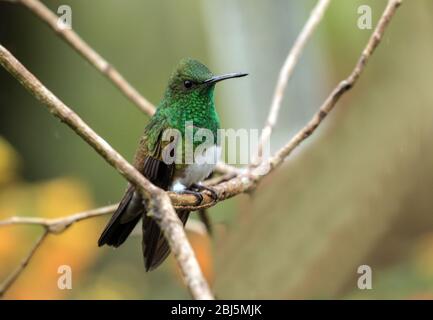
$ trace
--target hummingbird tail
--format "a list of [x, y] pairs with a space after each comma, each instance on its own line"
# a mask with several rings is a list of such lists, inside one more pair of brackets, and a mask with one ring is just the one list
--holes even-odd
[[[157, 223], [150, 217], [145, 216], [143, 219], [143, 252], [144, 260], [146, 271], [150, 271], [158, 267], [168, 256], [170, 252], [170, 248], [164, 236]], [[178, 215], [180, 219], [185, 226], [187, 220], [189, 216], [189, 211], [177, 211]]]
[[120, 218], [113, 222], [112, 226], [107, 226], [103, 233], [98, 241], [98, 246], [102, 246], [105, 244], [109, 246], [118, 247], [125, 241], [133, 230], [135, 226], [141, 217], [137, 217], [137, 219], [132, 221], [125, 224], [119, 223]]

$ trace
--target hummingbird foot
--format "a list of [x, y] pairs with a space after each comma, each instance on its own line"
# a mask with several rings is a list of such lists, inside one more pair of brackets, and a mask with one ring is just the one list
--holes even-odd
[[203, 197], [199, 191], [198, 191], [187, 189], [184, 190], [176, 192], [179, 194], [188, 194], [192, 195], [196, 197], [196, 201], [194, 205], [195, 206], [197, 206], [201, 204], [203, 200]]
[[194, 190], [198, 192], [204, 191], [208, 191], [212, 199], [212, 204], [216, 203], [218, 200], [218, 195], [216, 191], [210, 187], [204, 186], [200, 184], [194, 184], [189, 188], [192, 190]]

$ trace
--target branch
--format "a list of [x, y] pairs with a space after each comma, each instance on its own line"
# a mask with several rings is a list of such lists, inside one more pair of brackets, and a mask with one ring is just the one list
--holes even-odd
[[125, 178], [136, 187], [143, 197], [149, 204], [149, 212], [159, 225], [167, 240], [180, 267], [185, 282], [194, 298], [199, 299], [212, 299], [212, 295], [201, 271], [192, 249], [186, 237], [183, 226], [170, 202], [168, 195], [161, 189], [153, 185], [106, 142], [89, 127], [86, 123], [51, 92], [8, 51], [0, 44], [0, 64], [20, 82], [33, 96], [44, 104], [52, 114], [64, 122], [91, 146], [111, 165]]
[[8, 276], [0, 286], [0, 298], [3, 296], [10, 287], [18, 278], [22, 272], [26, 267], [34, 255], [37, 250], [42, 244], [46, 238], [49, 233], [48, 229], [47, 228], [41, 236], [40, 236], [27, 255], [22, 261], [18, 267]]
[[376, 27], [353, 70], [349, 76], [344, 80], [340, 82], [327, 98], [318, 111], [306, 126], [302, 129], [283, 147], [269, 160], [271, 170], [282, 163], [300, 143], [310, 136], [314, 132], [324, 119], [334, 107], [341, 97], [348, 91], [354, 87], [362, 72], [366, 66], [371, 56], [381, 41], [385, 31], [396, 11], [401, 4], [403, 0], [389, 0], [387, 5]]
[[23, 217], [15, 216], [2, 221], [0, 221], [0, 227], [4, 226], [17, 225], [38, 225], [44, 227], [49, 233], [58, 234], [63, 232], [73, 224], [77, 222], [91, 218], [100, 216], [112, 213], [117, 209], [118, 204], [111, 205], [73, 214], [65, 217], [60, 218], [56, 218], [46, 219], [38, 217]]
[[311, 13], [309, 18], [298, 36], [283, 65], [280, 71], [279, 77], [276, 85], [272, 102], [268, 116], [260, 138], [257, 153], [257, 158], [252, 161], [252, 165], [258, 165], [261, 161], [264, 145], [268, 143], [277, 119], [284, 95], [287, 84], [290, 78], [302, 52], [307, 42], [322, 19], [327, 8], [331, 0], [319, 0]]
[[142, 111], [151, 116], [155, 111], [155, 107], [136, 90], [112, 65], [93, 49], [76, 33], [71, 29], [61, 27], [58, 23], [59, 17], [49, 9], [41, 2], [37, 0], [16, 0], [15, 2], [22, 4], [43, 21], [50, 27], [74, 49], [93, 66], [108, 79], [132, 102]]

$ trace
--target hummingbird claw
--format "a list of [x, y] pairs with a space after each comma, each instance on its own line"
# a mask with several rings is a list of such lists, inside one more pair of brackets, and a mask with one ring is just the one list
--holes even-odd
[[218, 199], [218, 195], [215, 190], [210, 187], [205, 186], [198, 184], [194, 184], [190, 187], [192, 188], [199, 192], [203, 191], [204, 190], [209, 192], [212, 199], [213, 203], [216, 203]]
[[196, 197], [196, 201], [194, 205], [195, 206], [197, 206], [201, 204], [203, 200], [203, 196], [200, 193], [200, 192], [193, 190], [184, 190], [177, 193], [182, 194], [190, 194], [195, 196]]

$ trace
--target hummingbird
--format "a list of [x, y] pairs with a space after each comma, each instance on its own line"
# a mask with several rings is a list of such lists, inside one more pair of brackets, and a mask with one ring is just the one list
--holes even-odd
[[[205, 65], [198, 61], [190, 58], [181, 60], [171, 75], [163, 97], [157, 107], [156, 111], [145, 128], [135, 155], [133, 165], [140, 173], [155, 185], [164, 190], [195, 195], [198, 205], [203, 199], [199, 192], [206, 188], [216, 201], [216, 193], [210, 188], [199, 184], [212, 173], [221, 154], [221, 148], [219, 140], [211, 142], [203, 153], [193, 154], [192, 160], [186, 161], [186, 151], [189, 146], [195, 152], [199, 147], [201, 139], [191, 141], [185, 138], [189, 125], [194, 133], [204, 129], [216, 138], [220, 123], [214, 101], [214, 90], [216, 83], [228, 79], [247, 76], [247, 73], [232, 73], [221, 75], [214, 75]], [[116, 210], [103, 231], [98, 241], [98, 246], [108, 245], [114, 247], [119, 247], [128, 237], [139, 221], [142, 220], [142, 247], [145, 269], [149, 271], [155, 269], [166, 259], [170, 252], [169, 246], [157, 223], [148, 214], [146, 204], [140, 194], [132, 184], [128, 184], [126, 191]], [[186, 210], [178, 210], [177, 214], [185, 226], [190, 212]], [[165, 133], [170, 131], [179, 132], [178, 136], [168, 139], [164, 138]], [[203, 161], [204, 157], [214, 161]], [[169, 162], [167, 158], [174, 159], [178, 160]]]

